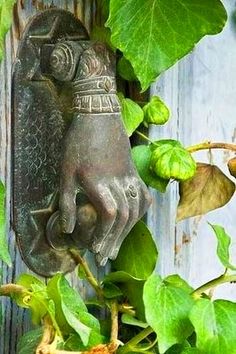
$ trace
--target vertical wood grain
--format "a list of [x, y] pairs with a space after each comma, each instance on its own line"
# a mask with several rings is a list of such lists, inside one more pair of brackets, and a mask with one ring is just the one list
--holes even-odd
[[[235, 1], [225, 0], [223, 2], [227, 9], [229, 18], [226, 27], [220, 35], [205, 37], [197, 46], [194, 51], [162, 76], [152, 88], [152, 94], [160, 95], [169, 106], [172, 112], [172, 119], [163, 127], [152, 127], [151, 136], [157, 138], [171, 138], [181, 140], [185, 146], [191, 145], [208, 140], [215, 141], [235, 142], [236, 138], [236, 37], [235, 14], [236, 6]], [[221, 273], [223, 269], [216, 257], [216, 241], [207, 221], [224, 226], [229, 234], [233, 236], [233, 248], [235, 252], [236, 231], [235, 227], [236, 219], [236, 196], [224, 207], [209, 213], [205, 216], [193, 218], [175, 224], [176, 207], [178, 202], [178, 189], [176, 183], [171, 183], [166, 194], [157, 193], [153, 190], [154, 202], [148, 217], [149, 223], [156, 237], [160, 252], [158, 269], [164, 275], [172, 273], [178, 273], [196, 287]], [[229, 176], [226, 165], [227, 161], [233, 154], [226, 152], [215, 151], [210, 154], [205, 151], [194, 155], [198, 161], [207, 162], [211, 161], [219, 166]], [[214, 295], [236, 300], [236, 286], [231, 284], [220, 287]]]
[[[191, 54], [165, 73], [152, 88], [152, 94], [158, 94], [167, 102], [172, 112], [172, 120], [163, 127], [153, 128], [150, 133], [152, 137], [180, 139], [186, 146], [209, 139], [221, 141], [236, 142], [236, 31], [233, 19], [233, 14], [236, 8], [235, 0], [224, 0], [229, 14], [229, 23], [220, 35], [204, 38]], [[202, 217], [195, 218], [175, 224], [175, 216], [178, 199], [178, 191], [176, 183], [171, 183], [166, 194], [162, 194], [152, 191], [154, 202], [148, 216], [148, 222], [154, 233], [159, 247], [160, 252], [158, 268], [163, 275], [177, 272], [196, 286], [219, 274], [223, 270], [215, 256], [215, 239], [206, 222], [219, 223], [226, 227], [227, 231], [234, 236], [234, 251], [236, 242], [235, 220], [236, 210], [235, 196], [227, 206]], [[0, 67], [0, 177], [5, 182], [7, 189], [7, 227], [9, 247], [14, 265], [11, 269], [3, 265], [3, 282], [13, 282], [21, 272], [29, 272], [23, 263], [16, 246], [14, 235], [10, 223], [11, 179], [11, 118], [10, 114], [11, 66], [15, 56], [18, 41], [28, 18], [38, 11], [54, 5], [74, 12], [86, 25], [90, 30], [93, 22], [92, 14], [94, 10], [94, 0], [69, 0], [37, 1], [25, 0], [23, 9], [19, 3], [14, 12], [14, 25], [6, 40], [6, 56]], [[17, 342], [22, 334], [31, 327], [28, 312], [18, 308], [9, 300], [5, 298], [2, 303], [5, 311], [3, 324], [0, 328], [0, 354], [15, 354]], [[225, 170], [225, 162], [229, 156], [225, 153], [212, 153], [202, 152], [196, 155], [200, 161], [207, 161], [211, 159]], [[227, 298], [236, 298], [236, 285], [229, 285], [220, 288], [216, 295], [221, 295]], [[84, 292], [89, 291], [84, 285], [78, 282], [76, 276], [72, 275], [69, 279]]]

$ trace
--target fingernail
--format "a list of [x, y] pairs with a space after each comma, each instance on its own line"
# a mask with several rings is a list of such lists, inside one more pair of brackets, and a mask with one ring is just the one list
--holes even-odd
[[108, 257], [104, 257], [100, 254], [97, 254], [96, 256], [96, 260], [99, 266], [105, 266], [108, 260]]
[[119, 247], [118, 249], [116, 248], [112, 250], [111, 249], [111, 253], [109, 258], [113, 260], [116, 259], [119, 251]]
[[65, 233], [69, 233], [69, 234], [73, 232], [74, 228], [74, 224], [71, 220], [67, 220], [67, 219], [64, 215], [61, 219], [61, 224], [62, 232]]

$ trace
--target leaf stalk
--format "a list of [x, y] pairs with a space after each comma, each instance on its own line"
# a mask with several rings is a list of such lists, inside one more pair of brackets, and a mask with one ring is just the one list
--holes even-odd
[[129, 341], [121, 348], [121, 352], [122, 354], [130, 352], [135, 351], [134, 349], [137, 344], [138, 344], [152, 333], [154, 332], [152, 328], [149, 325], [148, 327], [144, 329], [135, 336]]
[[20, 285], [10, 283], [5, 285], [0, 286], [0, 296], [11, 296], [11, 294], [18, 294], [27, 292], [27, 289], [24, 287]]
[[201, 143], [185, 148], [191, 153], [193, 153], [201, 150], [216, 149], [225, 149], [230, 150], [236, 152], [236, 144], [234, 144], [218, 142], [213, 143], [209, 141]]
[[119, 327], [118, 320], [118, 304], [116, 300], [113, 300], [111, 303], [110, 307], [111, 315], [111, 331], [110, 342], [113, 343], [118, 346], [118, 331]]
[[192, 295], [195, 299], [200, 298], [203, 293], [215, 287], [225, 283], [232, 282], [236, 282], [236, 274], [227, 275], [226, 273], [225, 273], [220, 276], [204, 284], [192, 292]]
[[70, 251], [73, 257], [77, 264], [81, 265], [81, 266], [83, 269], [86, 276], [86, 278], [89, 283], [93, 288], [97, 294], [99, 299], [103, 299], [103, 290], [99, 283], [91, 271], [86, 260], [82, 257], [81, 256], [78, 250], [71, 249]]

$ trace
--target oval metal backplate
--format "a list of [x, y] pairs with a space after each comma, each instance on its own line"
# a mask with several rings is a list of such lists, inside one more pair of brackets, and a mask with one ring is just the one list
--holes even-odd
[[16, 233], [17, 242], [23, 259], [29, 268], [38, 274], [48, 277], [59, 271], [66, 273], [73, 270], [75, 266], [74, 261], [67, 250], [55, 250], [48, 244], [46, 236], [46, 228], [49, 218], [58, 208], [58, 196], [59, 170], [62, 140], [67, 128], [70, 117], [70, 83], [63, 85], [49, 79], [43, 75], [40, 65], [40, 58], [42, 54], [42, 49], [45, 44], [53, 44], [63, 40], [83, 40], [88, 39], [88, 34], [82, 23], [67, 11], [56, 9], [51, 9], [38, 14], [32, 18], [25, 31], [20, 43], [13, 72], [12, 112], [13, 132], [13, 226]]

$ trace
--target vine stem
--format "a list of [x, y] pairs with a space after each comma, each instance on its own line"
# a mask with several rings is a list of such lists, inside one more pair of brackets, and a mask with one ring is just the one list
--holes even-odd
[[55, 349], [50, 345], [45, 345], [47, 346], [42, 347], [40, 352], [36, 352], [36, 354], [95, 354], [99, 353], [108, 354], [113, 354], [115, 351], [113, 347], [109, 344], [110, 345], [99, 345], [87, 351], [71, 351]]
[[112, 301], [110, 306], [111, 316], [111, 331], [110, 342], [115, 344], [116, 346], [118, 342], [118, 304], [116, 300], [115, 300], [113, 301]]
[[67, 351], [61, 350], [55, 350], [52, 352], [47, 354], [81, 354], [82, 352]]
[[155, 144], [152, 140], [147, 137], [149, 136], [147, 136], [141, 132], [137, 130], [134, 132], [145, 140], [151, 143], [151, 144]]
[[[225, 143], [221, 142], [215, 142], [213, 143], [209, 141], [206, 141], [186, 148], [187, 151], [191, 153], [193, 153], [201, 150], [218, 149], [223, 149], [230, 150], [236, 152], [236, 144]], [[152, 144], [156, 145], [155, 144], [155, 142], [154, 142], [147, 136], [141, 132], [137, 130], [136, 129], [136, 134], [137, 134], [144, 139]]]
[[100, 353], [107, 354], [113, 354], [115, 351], [116, 350], [112, 344], [104, 345], [105, 344], [101, 344], [87, 351], [75, 351], [57, 350], [53, 350], [50, 352], [43, 352], [43, 354], [96, 354]]
[[55, 332], [55, 328], [54, 330], [53, 324], [50, 317], [49, 316], [45, 316], [43, 319], [43, 323], [44, 327], [43, 335], [41, 341], [38, 346], [36, 350], [36, 354], [44, 354], [46, 350], [45, 351], [46, 347], [48, 352], [49, 350], [49, 354], [52, 350], [52, 348], [53, 346], [55, 350], [56, 345]]
[[148, 327], [144, 329], [139, 333], [135, 336], [123, 346], [121, 350], [122, 354], [127, 353], [134, 350], [130, 350], [132, 349], [138, 344], [152, 333], [154, 332], [152, 328], [149, 325]]
[[219, 142], [215, 142], [213, 143], [209, 141], [201, 143], [185, 148], [191, 153], [193, 153], [201, 150], [212, 149], [225, 149], [230, 150], [236, 152], [236, 144], [232, 144]]
[[71, 249], [70, 251], [73, 257], [77, 264], [81, 265], [85, 273], [86, 277], [86, 278], [89, 283], [94, 289], [97, 294], [99, 299], [103, 299], [103, 291], [97, 280], [91, 271], [87, 263], [83, 257], [81, 257], [80, 252], [79, 254], [78, 250]]
[[10, 296], [12, 294], [19, 294], [23, 292], [27, 292], [27, 289], [24, 287], [20, 285], [10, 283], [5, 285], [0, 286], [0, 296]]
[[[112, 300], [109, 305], [105, 302], [105, 304], [109, 307], [111, 314], [111, 328], [110, 343], [109, 345], [104, 347], [105, 348], [111, 353], [115, 352], [119, 344], [118, 337], [118, 331], [119, 327], [118, 324], [118, 320], [119, 308], [118, 303], [116, 300]], [[86, 277], [87, 280], [94, 289], [96, 292], [99, 299], [104, 301], [104, 295], [103, 290], [99, 283], [91, 271], [88, 264], [85, 260], [80, 254], [78, 250], [71, 249], [70, 251], [75, 260], [83, 269], [85, 273]], [[60, 354], [60, 352], [55, 352], [55, 354]]]
[[192, 292], [192, 296], [195, 298], [197, 298], [201, 297], [202, 293], [203, 293], [219, 285], [229, 282], [235, 282], [236, 280], [236, 274], [228, 275], [224, 273], [220, 276], [212, 280], [201, 286]]

